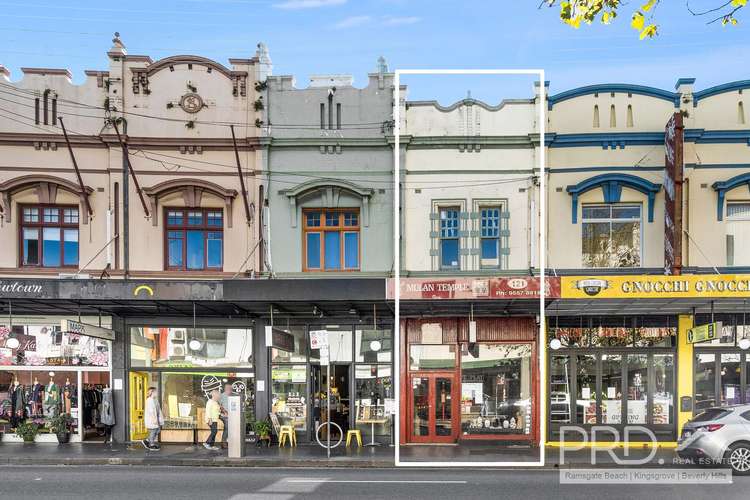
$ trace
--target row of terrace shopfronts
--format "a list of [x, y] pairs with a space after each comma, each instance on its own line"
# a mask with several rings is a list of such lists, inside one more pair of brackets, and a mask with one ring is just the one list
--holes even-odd
[[[588, 276], [545, 279], [546, 337], [539, 337], [540, 281], [534, 277], [405, 279], [400, 280], [400, 337], [393, 337], [394, 280], [375, 279], [176, 281], [133, 282], [89, 280], [0, 280], [0, 394], [4, 440], [18, 440], [11, 430], [22, 421], [42, 421], [57, 412], [69, 413], [74, 419], [73, 440], [101, 440], [110, 429], [101, 422], [101, 402], [108, 391], [114, 400], [116, 422], [112, 431], [117, 441], [136, 440], [144, 436], [143, 412], [146, 388], [156, 386], [165, 415], [164, 442], [193, 443], [206, 439], [203, 412], [208, 392], [227, 383], [245, 400], [248, 439], [252, 439], [252, 421], [271, 418], [280, 424], [294, 425], [301, 441], [315, 442], [315, 430], [327, 417], [326, 407], [330, 396], [331, 420], [343, 429], [360, 428], [367, 441], [395, 443], [395, 413], [399, 412], [401, 444], [449, 444], [480, 439], [513, 446], [559, 441], [562, 427], [579, 427], [566, 440], [581, 440], [580, 433], [605, 424], [621, 432], [626, 424], [646, 427], [662, 442], [674, 442], [684, 421], [708, 406], [750, 402], [750, 303], [750, 275], [695, 275], [681, 276]], [[323, 331], [328, 332], [328, 369], [313, 341]], [[399, 347], [398, 380], [394, 380], [397, 342]], [[693, 327], [713, 324], [712, 335]], [[55, 440], [53, 434], [41, 433], [36, 440]], [[400, 402], [396, 400], [396, 384], [400, 384]], [[617, 439], [598, 433], [598, 440]]]

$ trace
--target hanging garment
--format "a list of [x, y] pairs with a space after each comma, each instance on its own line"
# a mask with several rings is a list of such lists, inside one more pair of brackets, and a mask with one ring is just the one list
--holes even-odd
[[111, 388], [105, 388], [102, 393], [102, 399], [100, 417], [100, 422], [107, 426], [115, 426], [115, 412], [113, 404], [113, 394]]

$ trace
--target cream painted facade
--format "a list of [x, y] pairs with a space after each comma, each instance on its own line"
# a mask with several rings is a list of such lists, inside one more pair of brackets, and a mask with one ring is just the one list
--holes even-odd
[[[664, 128], [674, 112], [683, 112], [685, 128], [683, 206], [683, 268], [736, 268], [750, 265], [750, 257], [745, 249], [750, 242], [750, 215], [727, 217], [727, 202], [749, 202], [748, 180], [740, 176], [750, 173], [750, 130], [746, 108], [748, 81], [733, 82], [699, 91], [694, 90], [694, 79], [680, 79], [674, 91], [631, 85], [594, 85], [550, 95], [548, 101], [547, 148], [547, 265], [551, 270], [586, 269], [582, 253], [583, 224], [581, 219], [584, 206], [604, 206], [606, 182], [614, 178], [621, 188], [621, 198], [613, 205], [634, 204], [641, 207], [640, 262], [632, 271], [657, 271], [664, 266]], [[653, 221], [648, 221], [649, 203], [647, 194], [613, 177], [621, 173], [658, 186], [653, 203]], [[596, 176], [610, 176], [601, 178], [605, 188], [598, 186], [580, 194], [576, 208], [577, 220], [573, 221], [573, 197], [567, 190]], [[735, 182], [725, 193], [726, 200], [720, 205], [717, 184], [734, 178]], [[718, 215], [719, 205], [724, 213], [721, 221]], [[742, 206], [736, 206], [734, 212], [745, 210]]]
[[[255, 85], [271, 73], [271, 64], [266, 47], [260, 44], [254, 58], [230, 60], [230, 67], [198, 56], [176, 56], [154, 61], [148, 56], [130, 55], [117, 35], [107, 55], [109, 66], [106, 70], [87, 71], [84, 83], [74, 84], [70, 73], [65, 69], [25, 68], [19, 81], [0, 66], [0, 242], [0, 273], [5, 276], [54, 275], [79, 273], [98, 277], [105, 268], [113, 277], [128, 272], [131, 276], [212, 277], [261, 271], [261, 252], [255, 251], [260, 236], [258, 195], [263, 182], [258, 120], [263, 120], [264, 106]], [[21, 204], [45, 204], [77, 206], [80, 212], [78, 265], [56, 268], [22, 265], [19, 221], [23, 219]], [[187, 272], [166, 269], [165, 210], [170, 207], [215, 208], [223, 213], [223, 247], [221, 268]], [[126, 253], [124, 201], [123, 155], [110, 119], [117, 120], [119, 131], [129, 148], [129, 156], [143, 195], [143, 205], [133, 178], [128, 178], [129, 218], [129, 247]], [[91, 217], [85, 217], [85, 203], [60, 124], [65, 124], [92, 211]], [[229, 124], [234, 124], [249, 212], [247, 218]]]
[[[495, 107], [469, 97], [446, 108], [434, 101], [408, 101], [403, 105], [402, 144], [406, 151], [402, 153], [402, 266], [407, 274], [415, 276], [439, 273], [468, 274], [526, 273], [537, 265], [538, 242], [538, 189], [536, 185], [538, 168], [537, 150], [532, 139], [538, 130], [538, 99], [506, 100]], [[499, 209], [499, 246], [497, 258], [484, 258], [496, 251], [483, 252], [482, 219], [487, 216], [494, 217], [487, 210]], [[446, 209], [458, 210], [458, 259], [447, 259], [444, 255], [444, 218]]]

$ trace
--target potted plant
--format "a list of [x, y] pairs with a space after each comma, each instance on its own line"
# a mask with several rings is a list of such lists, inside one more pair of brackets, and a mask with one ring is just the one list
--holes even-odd
[[18, 424], [15, 430], [16, 436], [21, 437], [25, 443], [33, 443], [37, 434], [38, 434], [39, 428], [36, 424], [32, 422], [27, 422], [25, 421]]
[[49, 419], [47, 425], [52, 432], [56, 434], [59, 443], [62, 444], [68, 443], [70, 439], [70, 430], [72, 419], [70, 415], [66, 413], [62, 413]]
[[271, 423], [266, 420], [256, 420], [253, 425], [256, 436], [256, 441], [260, 447], [261, 442], [266, 442], [267, 446], [271, 446], [270, 445]]

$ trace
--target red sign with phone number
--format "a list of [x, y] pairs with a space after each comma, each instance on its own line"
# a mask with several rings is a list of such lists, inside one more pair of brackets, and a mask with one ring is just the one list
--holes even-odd
[[[441, 279], [403, 278], [399, 279], [400, 289], [400, 300], [451, 300], [534, 299], [539, 299], [542, 290], [540, 278], [535, 277], [489, 277], [485, 278], [447, 278]], [[545, 297], [560, 298], [560, 279], [545, 277], [546, 289]], [[395, 300], [395, 288], [397, 279], [389, 279], [387, 285], [387, 299]]]

